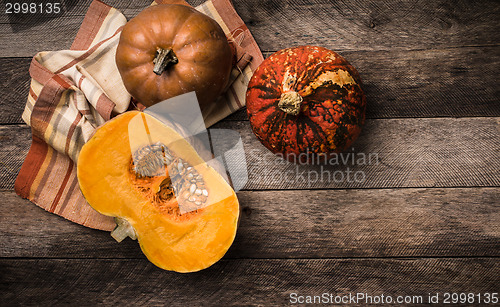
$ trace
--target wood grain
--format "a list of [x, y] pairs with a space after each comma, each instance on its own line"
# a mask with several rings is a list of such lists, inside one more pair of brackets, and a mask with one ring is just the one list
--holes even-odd
[[363, 293], [373, 296], [380, 295], [391, 296], [395, 300], [398, 295], [422, 295], [422, 303], [428, 303], [428, 293], [439, 293], [442, 301], [444, 292], [486, 293], [497, 292], [500, 279], [499, 259], [486, 258], [461, 259], [429, 259], [313, 259], [305, 260], [259, 259], [224, 260], [203, 271], [190, 274], [181, 274], [163, 271], [144, 260], [99, 260], [37, 259], [33, 260], [15, 259], [0, 259], [0, 266], [3, 272], [0, 276], [0, 295], [2, 300], [10, 305], [40, 305], [47, 306], [60, 305], [85, 306], [126, 304], [132, 306], [203, 306], [284, 305], [290, 303], [290, 295], [321, 295], [325, 293], [344, 295]]
[[[500, 256], [500, 208], [497, 203], [500, 198], [500, 188], [456, 188], [446, 189], [433, 188], [427, 189], [314, 190], [298, 191], [239, 191], [238, 196], [242, 210], [240, 224], [236, 239], [225, 258], [273, 258], [288, 259], [292, 258], [399, 257], [467, 257]], [[57, 258], [144, 258], [137, 243], [128, 239], [119, 244], [106, 232], [89, 229], [51, 214], [10, 192], [1, 192], [0, 241], [0, 257]]]
[[[341, 52], [342, 56], [349, 60], [359, 71], [363, 80], [363, 86], [367, 99], [367, 118], [436, 117], [495, 116], [500, 116], [500, 88], [496, 85], [500, 83], [500, 47], [470, 48], [407, 51], [349, 51]], [[246, 112], [239, 112], [229, 119], [234, 120], [247, 120]]]
[[[246, 153], [246, 161], [238, 161], [247, 165], [249, 180], [245, 186], [246, 190], [350, 188], [392, 188], [415, 187], [484, 187], [500, 185], [500, 141], [499, 118], [462, 118], [456, 119], [444, 118], [422, 119], [382, 119], [368, 120], [361, 135], [352, 149], [339, 156], [337, 161], [330, 160], [327, 165], [319, 164], [310, 166], [293, 164], [273, 155], [263, 147], [251, 131], [248, 122], [232, 121], [217, 123], [214, 128], [236, 130], [241, 136]], [[0, 189], [12, 190], [13, 174], [17, 173], [29, 147], [30, 141], [28, 127], [18, 125], [0, 126], [0, 138], [14, 140], [0, 150], [0, 161], [8, 161], [8, 169], [1, 173]]]
[[[1, 14], [0, 17], [0, 24], [6, 24], [10, 25], [14, 28], [19, 27], [17, 28], [25, 29], [46, 21], [63, 17], [71, 17], [76, 18], [80, 17], [81, 22], [93, 0], [81, 0], [77, 1], [69, 0], [58, 0], [60, 11], [59, 13], [48, 13], [40, 14], [40, 12], [34, 13], [23, 13]], [[122, 0], [107, 0], [103, 2], [112, 7], [119, 9], [128, 19], [134, 17], [139, 12], [151, 4], [154, 0], [137, 0], [125, 2]], [[189, 3], [195, 6], [205, 2], [202, 0], [190, 0]], [[1, 8], [5, 11], [5, 7]], [[169, 0], [163, 0], [164, 2]]]
[[[54, 19], [66, 16], [84, 16], [93, 0], [82, 0], [78, 1], [66, 0], [58, 0], [60, 12], [56, 13], [55, 12], [49, 13], [48, 11], [49, 7], [46, 6], [43, 13], [40, 12], [40, 8], [37, 8], [37, 13], [15, 13], [13, 9], [9, 14], [5, 13], [0, 16], [0, 24], [11, 24], [15, 23], [19, 24], [26, 23], [35, 23], [40, 20], [51, 18]], [[125, 12], [133, 10], [140, 10], [152, 2], [152, 0], [137, 0], [123, 3], [125, 2], [118, 0], [106, 0], [105, 3], [114, 7], [120, 7], [121, 11]], [[3, 6], [1, 10], [6, 11], [6, 6]]]
[[4, 189], [13, 190], [15, 180], [29, 149], [31, 142], [31, 129], [25, 125], [16, 125], [10, 126], [0, 125], [0, 189]]
[[27, 58], [0, 58], [0, 92], [3, 96], [0, 102], [0, 106], [2, 110], [0, 114], [0, 124], [17, 124], [24, 123], [21, 117], [25, 107], [28, 96], [30, 84], [30, 80], [29, 70], [31, 59]]
[[[338, 51], [360, 71], [368, 99], [367, 122], [362, 135], [350, 153], [376, 153], [376, 164], [327, 166], [325, 175], [361, 171], [365, 176], [364, 182], [328, 179], [302, 181], [301, 175], [322, 174], [321, 166], [297, 166], [275, 160], [251, 132], [244, 109], [232, 115], [216, 127], [239, 131], [245, 147], [250, 177], [244, 191], [237, 192], [242, 207], [241, 222], [235, 242], [224, 258], [209, 269], [193, 274], [179, 274], [163, 271], [148, 262], [137, 243], [128, 239], [118, 245], [106, 232], [89, 229], [49, 213], [16, 195], [12, 190], [14, 181], [31, 142], [30, 128], [22, 124], [21, 117], [28, 92], [30, 60], [38, 51], [68, 49], [92, 0], [60, 0], [63, 10], [59, 15], [35, 14], [0, 15], [0, 91], [3, 95], [0, 103], [0, 243], [0, 305], [18, 306], [43, 305], [136, 305], [140, 306], [281, 305], [290, 303], [290, 294], [307, 295], [365, 293], [372, 295], [423, 295], [423, 303], [428, 303], [428, 293], [458, 292], [475, 293], [497, 292], [500, 281], [500, 105], [499, 100], [500, 44], [500, 7], [495, 0], [460, 1], [444, 0], [367, 0], [345, 1], [315, 0], [234, 0], [234, 6], [253, 34], [265, 56], [279, 49], [304, 44], [320, 45]], [[131, 18], [153, 0], [104, 0]], [[193, 6], [204, 0], [188, 0]]]
[[[0, 45], [0, 56], [5, 57], [31, 57], [41, 51], [69, 49], [76, 34], [92, 1], [92, 0], [75, 1], [67, 0], [59, 0], [61, 9], [60, 13], [44, 14], [34, 13], [36, 14], [0, 14], [0, 36], [10, 43]], [[132, 1], [112, 0], [106, 0], [105, 3], [120, 10], [128, 20], [136, 15], [145, 8], [151, 4], [154, 0], [136, 0]], [[198, 0], [194, 0], [189, 2], [193, 5], [201, 4], [204, 1]]]
[[255, 136], [250, 131], [248, 122], [226, 122], [218, 124], [214, 127], [237, 130], [239, 132], [246, 150], [246, 162], [248, 166], [249, 179], [245, 189], [252, 190], [285, 189], [360, 188], [429, 187], [453, 187], [496, 186], [500, 185], [500, 159], [498, 159], [500, 150], [499, 122], [498, 118], [466, 118], [452, 119], [442, 118], [426, 119], [388, 119], [367, 121], [363, 131], [353, 148], [342, 155], [338, 155], [338, 160], [330, 160], [327, 165], [319, 164], [308, 166], [289, 163], [273, 155], [261, 145]]
[[82, 226], [50, 213], [9, 191], [10, 192], [0, 192], [1, 201], [0, 230], [0, 257], [58, 258], [145, 258], [141, 252], [140, 248], [136, 241], [127, 239], [119, 244], [110, 236], [109, 232], [99, 231]]
[[235, 1], [236, 9], [250, 29], [262, 50], [277, 50], [292, 46], [312, 44], [319, 45], [335, 50], [353, 50], [438, 49], [455, 46], [488, 45], [498, 45], [500, 35], [495, 28], [500, 16], [500, 8], [494, 0], [488, 0], [472, 2], [443, 0], [434, 1], [422, 0], [418, 1], [392, 0], [378, 1], [374, 0], [362, 1], [296, 0], [291, 1], [285, 0], [274, 1], [254, 0], [252, 1]]
[[[500, 88], [496, 85], [500, 84], [500, 47], [473, 47], [455, 49], [406, 51], [352, 51], [341, 53], [358, 69], [363, 79], [363, 85], [367, 98], [367, 118], [434, 117], [493, 116], [500, 116]], [[3, 111], [0, 115], [0, 123], [22, 123], [21, 116], [27, 98], [30, 78], [28, 71], [30, 58], [0, 58], [0, 92], [6, 93], [0, 103]], [[228, 118], [228, 120], [247, 120], [246, 111], [240, 111]]]
[[[320, 45], [335, 50], [400, 50], [475, 46], [498, 45], [500, 35], [496, 28], [500, 16], [500, 10], [495, 0], [481, 0], [471, 3], [465, 0], [457, 1], [448, 0], [432, 1], [428, 0], [412, 1], [401, 0], [369, 1], [358, 1], [298, 0], [291, 1], [283, 0], [253, 0], [249, 1], [233, 1], [236, 10], [248, 26], [263, 51], [270, 51], [298, 45], [311, 44]], [[0, 45], [0, 55], [11, 57], [29, 57], [42, 50], [50, 50], [65, 49], [69, 47], [78, 29], [90, 0], [80, 2], [66, 1], [63, 12], [56, 16], [39, 15], [3, 16], [0, 22], [0, 36], [10, 43]], [[138, 2], [111, 0], [106, 2], [123, 11], [129, 19], [151, 2], [144, 0]], [[188, 1], [194, 6], [203, 1]]]

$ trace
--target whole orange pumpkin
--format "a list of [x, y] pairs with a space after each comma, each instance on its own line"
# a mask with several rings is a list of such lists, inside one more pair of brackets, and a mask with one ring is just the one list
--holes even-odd
[[188, 92], [195, 91], [202, 110], [222, 93], [228, 82], [232, 65], [232, 52], [223, 31], [216, 21], [188, 6], [175, 4], [161, 4], [146, 8], [124, 26], [120, 38], [116, 53], [116, 63], [126, 88], [131, 95], [145, 106], [149, 106], [169, 98]]

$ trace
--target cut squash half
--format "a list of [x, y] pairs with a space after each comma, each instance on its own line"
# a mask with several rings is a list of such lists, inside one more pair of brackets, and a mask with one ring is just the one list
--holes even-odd
[[150, 115], [141, 112], [131, 111], [118, 116], [100, 127], [89, 141], [84, 145], [78, 158], [77, 171], [80, 188], [88, 203], [97, 211], [105, 215], [115, 217], [118, 225], [112, 235], [119, 240], [127, 236], [136, 237], [143, 252], [151, 262], [163, 269], [179, 272], [193, 272], [207, 268], [222, 258], [234, 240], [239, 220], [239, 204], [234, 190], [218, 172], [202, 159], [196, 150], [177, 131]]

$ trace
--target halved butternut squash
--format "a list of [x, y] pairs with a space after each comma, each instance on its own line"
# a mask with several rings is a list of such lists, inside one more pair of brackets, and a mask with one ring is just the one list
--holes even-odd
[[[122, 114], [111, 120], [98, 129], [92, 138], [84, 145], [78, 158], [77, 171], [80, 187], [88, 203], [96, 210], [105, 215], [116, 217], [120, 228], [124, 229], [128, 226], [132, 231], [130, 237], [136, 236], [143, 252], [151, 262], [163, 269], [181, 272], [194, 272], [208, 267], [222, 258], [234, 240], [237, 228], [239, 215], [239, 205], [235, 192], [222, 176], [205, 162], [190, 144], [179, 133], [148, 114], [134, 111]], [[144, 139], [144, 133], [141, 129], [147, 130], [148, 138]], [[138, 121], [136, 125], [129, 125], [134, 121]]]

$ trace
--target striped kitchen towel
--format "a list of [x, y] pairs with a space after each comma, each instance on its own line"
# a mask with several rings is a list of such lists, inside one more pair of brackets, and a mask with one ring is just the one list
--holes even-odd
[[[18, 194], [50, 212], [60, 215], [67, 219], [88, 227], [105, 230], [112, 230], [115, 224], [112, 218], [99, 214], [90, 207], [81, 194], [76, 175], [76, 163], [81, 147], [91, 136], [97, 127], [115, 115], [127, 111], [131, 98], [123, 84], [115, 63], [115, 52], [121, 30], [126, 21], [125, 16], [117, 10], [97, 0], [93, 0], [73, 43], [69, 50], [41, 52], [34, 56], [30, 68], [31, 84], [25, 109], [22, 118], [32, 129], [32, 144], [16, 180], [15, 189]], [[263, 60], [263, 56], [251, 34], [228, 0], [210, 0], [195, 8], [216, 20], [225, 32], [236, 54], [232, 78], [233, 82], [221, 99], [204, 116], [207, 126], [211, 125], [244, 106], [247, 83], [253, 72]], [[163, 3], [181, 3], [188, 4], [180, 0], [162, 0]]]

